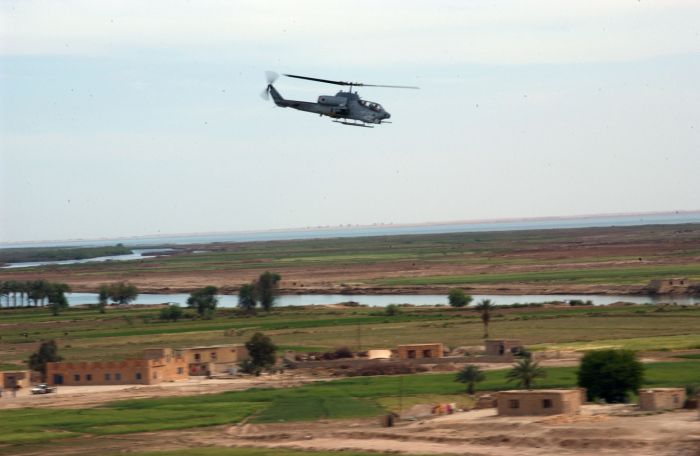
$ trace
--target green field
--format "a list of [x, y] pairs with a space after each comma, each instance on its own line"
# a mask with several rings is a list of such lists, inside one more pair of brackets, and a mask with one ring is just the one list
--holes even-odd
[[[377, 416], [385, 411], [381, 404], [392, 404], [391, 408], [397, 412], [397, 397], [404, 397], [407, 406], [416, 401], [411, 398], [439, 393], [443, 395], [462, 395], [465, 386], [454, 381], [454, 373], [439, 374], [351, 378], [284, 389], [256, 389], [218, 394], [168, 398], [119, 401], [101, 407], [78, 410], [54, 409], [24, 409], [0, 411], [0, 443], [9, 444], [33, 443], [82, 435], [106, 435], [179, 429], [235, 423], [247, 418], [254, 423], [301, 421], [321, 419], [359, 418]], [[644, 386], [680, 386], [700, 382], [700, 362], [695, 361], [646, 364]], [[536, 384], [542, 388], [571, 387], [576, 385], [576, 367], [546, 368], [547, 377]], [[506, 370], [486, 372], [486, 381], [479, 384], [477, 390], [493, 391], [513, 388], [505, 379]]]
[[124, 255], [132, 253], [132, 249], [119, 244], [114, 246], [92, 247], [46, 247], [24, 248], [8, 248], [0, 249], [0, 265], [4, 263], [27, 262], [57, 261], [64, 260], [78, 260], [104, 256]]
[[[327, 351], [344, 345], [353, 349], [392, 348], [401, 343], [442, 342], [449, 347], [482, 345], [483, 326], [475, 310], [444, 307], [401, 307], [401, 315], [389, 317], [383, 314], [384, 309], [363, 307], [331, 308], [314, 306], [305, 308], [287, 307], [254, 316], [242, 315], [233, 309], [221, 309], [213, 320], [189, 319], [167, 323], [157, 319], [159, 308], [111, 309], [105, 314], [89, 309], [72, 308], [56, 318], [46, 309], [6, 309], [0, 312], [5, 325], [0, 325], [0, 369], [12, 369], [21, 366], [41, 340], [57, 339], [62, 357], [72, 360], [109, 360], [137, 356], [145, 348], [163, 346], [176, 348], [204, 344], [243, 343], [256, 331], [266, 332], [281, 348], [302, 351]], [[496, 309], [489, 328], [491, 337], [517, 338], [533, 349], [566, 349], [585, 350], [605, 347], [626, 348], [638, 350], [668, 350], [700, 348], [700, 306], [636, 305], [591, 307], [545, 306]]]
[[[138, 261], [46, 266], [19, 270], [0, 270], [0, 280], [28, 280], [46, 277], [72, 284], [89, 284], [95, 291], [102, 282], [113, 281], [116, 276], [123, 280], [144, 281], [158, 288], [162, 279], [184, 274], [200, 278], [202, 287], [210, 273], [226, 272], [226, 278], [213, 285], [235, 288], [266, 270], [280, 272], [286, 288], [301, 292], [308, 286], [329, 286], [321, 279], [331, 269], [335, 274], [327, 279], [333, 285], [351, 288], [355, 285], [395, 286], [548, 283], [564, 286], [569, 285], [603, 284], [620, 285], [629, 284], [646, 285], [650, 279], [681, 276], [700, 281], [700, 224], [642, 226], [411, 235], [210, 244], [181, 246], [173, 254]], [[13, 255], [25, 255], [29, 258], [38, 253], [32, 249], [12, 250]], [[66, 249], [42, 249], [44, 255], [66, 255]]]

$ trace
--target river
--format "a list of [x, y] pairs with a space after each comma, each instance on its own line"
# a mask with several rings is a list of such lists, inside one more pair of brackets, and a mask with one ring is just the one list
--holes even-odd
[[27, 262], [9, 263], [1, 267], [3, 269], [10, 269], [50, 265], [66, 265], [93, 262], [120, 261], [128, 261], [148, 258], [152, 258], [156, 255], [148, 255], [154, 253], [159, 253], [172, 251], [175, 249], [167, 248], [155, 248], [151, 249], [133, 249], [131, 253], [129, 254], [96, 257], [84, 259], [74, 260], [45, 261], [35, 262]]
[[[668, 296], [658, 297], [627, 295], [473, 295], [474, 303], [484, 299], [490, 299], [497, 305], [507, 305], [519, 303], [542, 303], [555, 301], [559, 302], [573, 300], [592, 301], [594, 305], [605, 305], [617, 302], [628, 302], [637, 304], [656, 303], [672, 303], [690, 305], [700, 305], [700, 297], [686, 296]], [[447, 295], [348, 295], [334, 294], [326, 295], [302, 294], [300, 295], [282, 295], [278, 297], [276, 306], [295, 306], [333, 304], [352, 301], [371, 306], [383, 307], [392, 304], [433, 305], [440, 304], [447, 305]], [[133, 304], [153, 305], [167, 303], [176, 303], [185, 307], [189, 294], [140, 294]], [[93, 293], [69, 293], [68, 298], [70, 305], [93, 304], [97, 302], [97, 295]], [[219, 295], [219, 307], [235, 307], [238, 299], [236, 295]]]

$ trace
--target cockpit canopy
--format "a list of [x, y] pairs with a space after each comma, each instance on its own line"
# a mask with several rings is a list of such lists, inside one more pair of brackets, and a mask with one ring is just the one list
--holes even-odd
[[381, 105], [377, 103], [371, 101], [365, 100], [361, 100], [360, 103], [364, 106], [372, 110], [372, 111], [379, 112], [383, 111], [383, 109]]

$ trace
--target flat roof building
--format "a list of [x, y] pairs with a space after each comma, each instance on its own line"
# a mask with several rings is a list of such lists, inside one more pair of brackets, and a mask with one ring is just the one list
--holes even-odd
[[429, 343], [425, 344], [411, 344], [399, 345], [397, 348], [397, 354], [400, 359], [410, 359], [433, 358], [439, 358], [443, 357], [444, 348], [442, 343]]
[[485, 352], [487, 356], [511, 356], [522, 352], [524, 348], [520, 340], [510, 339], [490, 339], [485, 341]]
[[580, 413], [582, 398], [581, 391], [577, 389], [563, 390], [554, 389], [546, 390], [516, 390], [504, 391], [497, 393], [497, 403], [498, 415], [507, 416], [555, 415], [562, 414], [572, 415]]
[[225, 373], [236, 367], [238, 363], [248, 358], [248, 352], [243, 344], [230, 344], [226, 345], [204, 346], [185, 348], [178, 350], [179, 354], [184, 357], [188, 366], [188, 373], [193, 376], [202, 375], [209, 375], [217, 373]]
[[172, 349], [145, 349], [142, 358], [114, 361], [90, 362], [47, 362], [46, 382], [53, 385], [79, 386], [88, 385], [153, 384], [173, 381], [184, 380], [188, 379], [187, 365], [184, 358], [173, 353]]
[[11, 390], [15, 388], [22, 388], [29, 387], [31, 382], [31, 372], [27, 370], [25, 371], [8, 371], [0, 372], [0, 387], [7, 390]]
[[686, 397], [685, 390], [682, 388], [653, 388], [647, 389], [639, 390], [638, 394], [639, 398], [639, 406], [641, 410], [651, 411], [658, 410], [666, 410], [682, 408], [684, 406]]

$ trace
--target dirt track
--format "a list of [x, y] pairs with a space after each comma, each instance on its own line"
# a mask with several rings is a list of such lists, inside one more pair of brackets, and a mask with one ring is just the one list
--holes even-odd
[[35, 408], [82, 408], [99, 406], [112, 401], [161, 397], [187, 396], [201, 394], [212, 394], [230, 391], [238, 391], [256, 387], [279, 388], [294, 387], [310, 382], [328, 380], [299, 373], [288, 372], [282, 375], [275, 375], [256, 377], [246, 377], [230, 379], [218, 379], [192, 378], [187, 381], [167, 383], [156, 385], [110, 385], [88, 386], [60, 386], [57, 392], [44, 395], [31, 395], [28, 389], [20, 391], [16, 397], [11, 397], [11, 393], [6, 392], [0, 400], [0, 410], [30, 407]]

